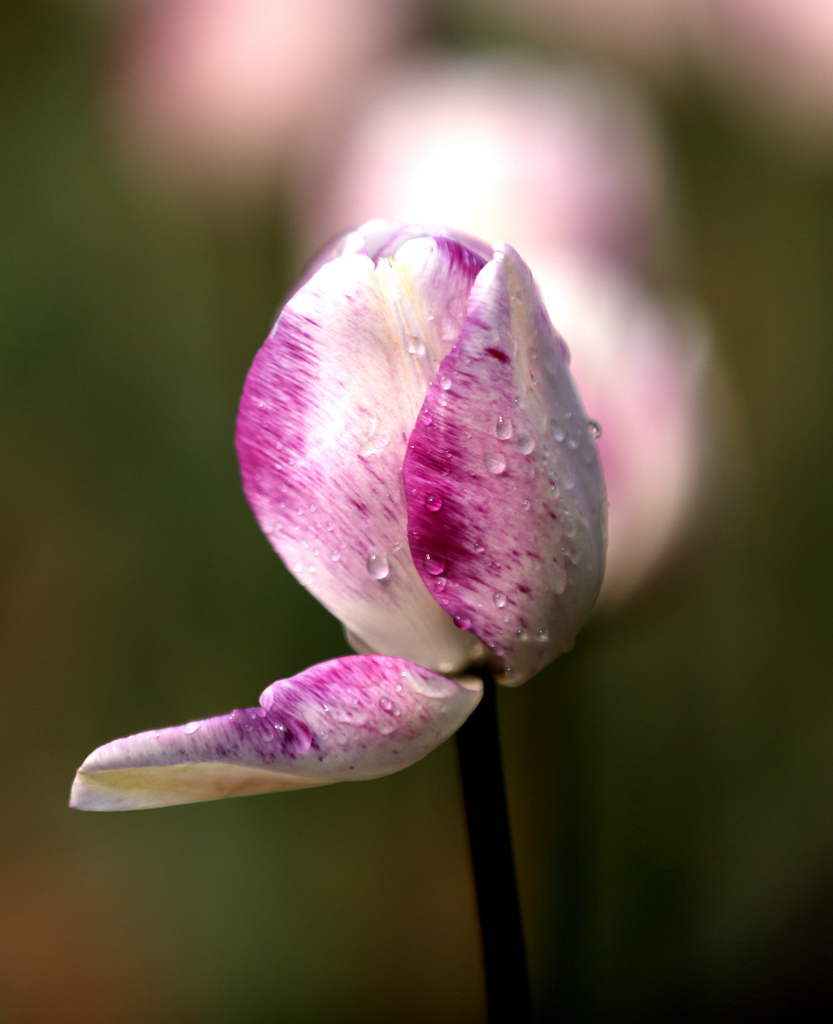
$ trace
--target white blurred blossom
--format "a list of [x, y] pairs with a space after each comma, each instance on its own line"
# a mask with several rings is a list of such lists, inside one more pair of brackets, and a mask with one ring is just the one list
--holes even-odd
[[626, 83], [588, 71], [521, 70], [514, 62], [434, 60], [391, 72], [377, 84], [333, 160], [327, 177], [315, 182], [307, 198], [306, 228], [314, 238], [332, 234], [339, 225], [360, 221], [373, 211], [392, 218], [450, 224], [494, 242], [506, 241], [526, 253], [554, 323], [572, 350], [572, 369], [588, 413], [602, 428], [599, 446], [609, 499], [609, 548], [602, 600], [615, 605], [633, 593], [684, 543], [705, 512], [722, 455], [714, 443], [712, 422], [717, 374], [706, 318], [691, 299], [663, 300], [642, 280], [642, 268], [671, 251], [669, 178], [658, 130], [649, 108]]
[[522, 245], [559, 246], [636, 261], [667, 246], [667, 173], [656, 125], [637, 90], [620, 77], [596, 74], [579, 67], [555, 71], [515, 61], [426, 59], [400, 64], [369, 83], [351, 129], [333, 157], [333, 166], [325, 180], [311, 180], [304, 227], [313, 241], [337, 232], [345, 224], [383, 215], [411, 222], [451, 224], [485, 237]]

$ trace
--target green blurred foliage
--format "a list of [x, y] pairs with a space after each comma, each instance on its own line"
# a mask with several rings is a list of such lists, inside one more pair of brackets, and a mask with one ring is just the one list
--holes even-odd
[[[249, 362], [304, 257], [293, 244], [287, 194], [213, 203], [142, 185], [118, 162], [99, 116], [101, 10], [45, 2], [4, 6], [0, 19], [0, 729], [3, 766], [0, 891], [0, 1018], [14, 1024], [153, 1021], [192, 1024], [482, 1020], [476, 921], [452, 745], [404, 773], [380, 781], [130, 815], [81, 815], [65, 808], [73, 771], [91, 749], [114, 736], [250, 705], [267, 683], [347, 650], [338, 624], [288, 575], [262, 538], [240, 492], [233, 447], [236, 403]], [[680, 179], [690, 257], [683, 280], [709, 308], [743, 408], [753, 469], [742, 525], [727, 511], [694, 564], [681, 565], [636, 605], [585, 630], [575, 651], [523, 689], [500, 694], [507, 770], [537, 1003], [542, 1021], [794, 1020], [816, 999], [833, 1006], [833, 696], [831, 684], [833, 465], [828, 453], [833, 385], [833, 165], [796, 158], [763, 134], [742, 134], [710, 97], [694, 90], [661, 97]]]

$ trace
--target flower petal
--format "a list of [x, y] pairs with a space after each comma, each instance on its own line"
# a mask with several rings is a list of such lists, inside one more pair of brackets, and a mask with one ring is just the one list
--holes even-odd
[[470, 630], [504, 663], [504, 683], [522, 683], [570, 645], [594, 603], [603, 575], [605, 500], [596, 442], [568, 370], [569, 352], [551, 324], [528, 269], [511, 247], [501, 246], [476, 281], [459, 341], [442, 363], [410, 439], [404, 467], [412, 557], [426, 585], [462, 630]]
[[449, 237], [417, 237], [405, 241], [392, 257], [347, 253], [322, 266], [289, 301], [252, 365], [243, 393], [237, 425], [237, 447], [245, 494], [264, 533], [292, 572], [356, 636], [373, 650], [404, 657], [444, 672], [460, 671], [471, 659], [472, 637], [462, 635], [426, 591], [414, 569], [407, 543], [407, 516], [401, 472], [407, 440], [442, 358], [451, 350], [463, 322], [470, 288], [484, 260]]
[[422, 667], [396, 658], [375, 655], [346, 657], [319, 664], [287, 680], [275, 682], [261, 694], [260, 707], [116, 740], [95, 750], [78, 770], [69, 805], [82, 810], [119, 810], [140, 809], [379, 777], [410, 766], [448, 738], [474, 710], [482, 695], [482, 682], [473, 678], [455, 682]]

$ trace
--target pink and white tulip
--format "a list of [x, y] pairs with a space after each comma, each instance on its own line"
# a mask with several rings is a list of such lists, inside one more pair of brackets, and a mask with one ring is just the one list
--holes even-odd
[[343, 237], [325, 254], [286, 304], [248, 374], [240, 405], [236, 437], [244, 491], [268, 540], [298, 580], [342, 621], [362, 655], [330, 661], [264, 692], [260, 709], [114, 742], [91, 754], [79, 772], [74, 805], [94, 809], [149, 806], [379, 775], [407, 766], [444, 740], [473, 710], [483, 690], [478, 679], [446, 679], [487, 667], [505, 684], [521, 684], [570, 646], [598, 596], [604, 568], [606, 503], [594, 427], [587, 419], [569, 372], [567, 347], [552, 326], [529, 270], [511, 246], [489, 246], [442, 231], [376, 220]]

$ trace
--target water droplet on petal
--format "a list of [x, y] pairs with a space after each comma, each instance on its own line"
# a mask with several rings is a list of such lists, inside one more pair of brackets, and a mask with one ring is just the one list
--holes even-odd
[[379, 700], [379, 707], [385, 710], [389, 710], [393, 707], [393, 703], [387, 696], [382, 696]]
[[488, 452], [485, 456], [484, 460], [486, 468], [489, 472], [495, 475], [503, 474], [506, 470], [506, 460], [503, 455], [497, 452]]
[[601, 425], [595, 420], [590, 419], [587, 424], [588, 428], [588, 433], [592, 441], [596, 441], [600, 438], [602, 431]]
[[507, 601], [507, 597], [505, 593], [499, 592], [494, 593], [494, 603], [496, 607], [501, 608], [505, 607]]
[[522, 511], [526, 512], [530, 511], [532, 507], [532, 503], [528, 500], [523, 500], [521, 507]]
[[[455, 684], [449, 680], [434, 674], [423, 676], [418, 669], [403, 676], [409, 689], [414, 693], [435, 700], [441, 700], [450, 697], [456, 689]], [[452, 666], [439, 664], [440, 671], [450, 671]]]
[[443, 502], [439, 496], [434, 494], [429, 494], [425, 500], [425, 505], [429, 511], [436, 512], [442, 508]]
[[386, 578], [390, 573], [390, 566], [386, 555], [383, 549], [374, 547], [370, 551], [367, 557], [366, 564], [367, 572], [373, 579], [382, 580]]
[[192, 734], [198, 731], [201, 727], [202, 722], [198, 721], [193, 721], [184, 726], [183, 731], [187, 734]]
[[518, 450], [521, 454], [528, 455], [535, 449], [535, 440], [528, 434], [523, 433], [518, 436], [516, 444]]
[[390, 441], [390, 434], [383, 429], [379, 430], [379, 421], [375, 418], [371, 420], [369, 431], [366, 439], [360, 450], [360, 455], [366, 458], [379, 453], [385, 449]]
[[334, 562], [338, 562], [341, 558], [341, 551], [337, 549], [330, 552], [330, 559]]
[[439, 576], [445, 571], [446, 565], [445, 561], [428, 553], [424, 557], [425, 568], [428, 574], [434, 576]]
[[442, 390], [447, 391], [451, 389], [452, 385], [452, 381], [450, 377], [446, 376], [442, 376], [440, 380], [440, 386]]
[[454, 616], [454, 623], [459, 629], [466, 630], [470, 628], [471, 624], [471, 620], [466, 614], [459, 614]]
[[430, 410], [424, 408], [420, 414], [420, 420], [424, 425], [429, 426], [433, 423], [433, 416]]
[[481, 539], [476, 539], [473, 544], [472, 549], [475, 554], [482, 554], [485, 550], [485, 546]]
[[560, 595], [565, 591], [567, 580], [567, 574], [565, 568], [556, 562], [552, 562], [548, 568], [548, 572], [549, 580], [555, 594]]
[[506, 440], [510, 438], [512, 434], [512, 424], [510, 419], [502, 417], [498, 417], [495, 428], [496, 437], [500, 440]]

